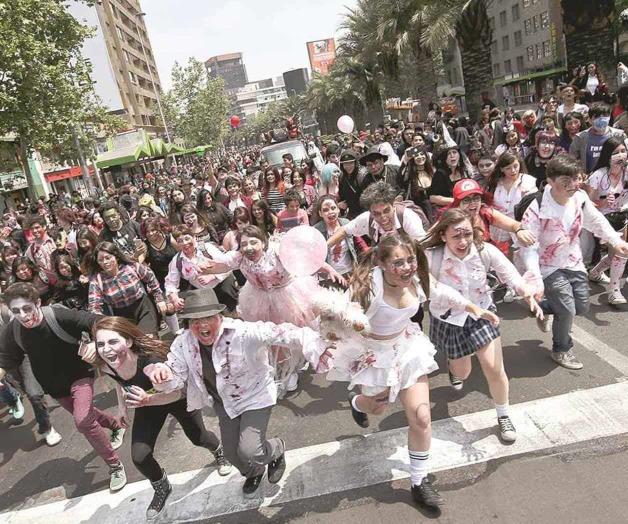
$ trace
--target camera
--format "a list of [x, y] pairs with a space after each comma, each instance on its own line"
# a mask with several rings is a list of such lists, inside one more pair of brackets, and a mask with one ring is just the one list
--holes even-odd
[[419, 151], [420, 150], [416, 147], [411, 147], [411, 148], [406, 149], [408, 158], [414, 158], [417, 154]]

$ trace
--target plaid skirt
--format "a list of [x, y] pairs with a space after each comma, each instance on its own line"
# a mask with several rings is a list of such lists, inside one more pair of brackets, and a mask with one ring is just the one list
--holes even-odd
[[[496, 327], [488, 321], [483, 319], [473, 319], [470, 315], [463, 326], [457, 326], [446, 322], [430, 315], [430, 339], [437, 349], [446, 351], [449, 359], [453, 360], [472, 355], [478, 350], [487, 345], [492, 341], [500, 337], [500, 332], [498, 327]], [[496, 313], [496, 308], [493, 304], [489, 309]]]

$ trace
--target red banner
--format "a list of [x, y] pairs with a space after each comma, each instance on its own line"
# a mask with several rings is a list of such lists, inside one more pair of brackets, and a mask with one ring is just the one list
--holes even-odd
[[307, 42], [307, 48], [312, 71], [323, 75], [327, 75], [334, 61], [336, 56], [335, 38], [329, 38], [327, 39]]

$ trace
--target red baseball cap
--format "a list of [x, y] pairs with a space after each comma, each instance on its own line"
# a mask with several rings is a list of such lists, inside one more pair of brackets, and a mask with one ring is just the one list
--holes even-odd
[[474, 194], [483, 195], [484, 191], [476, 181], [472, 179], [464, 179], [459, 181], [454, 185], [453, 192], [453, 197], [456, 202], [460, 202], [465, 198], [469, 196]]

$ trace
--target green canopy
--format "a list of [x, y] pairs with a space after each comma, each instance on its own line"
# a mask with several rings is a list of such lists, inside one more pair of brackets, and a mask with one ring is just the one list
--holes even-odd
[[171, 144], [165, 143], [161, 138], [157, 138], [150, 140], [146, 140], [139, 144], [125, 148], [118, 149], [98, 155], [96, 164], [100, 168], [105, 168], [138, 162], [141, 159], [146, 159], [163, 157], [169, 154], [178, 154], [183, 150], [175, 144]]

